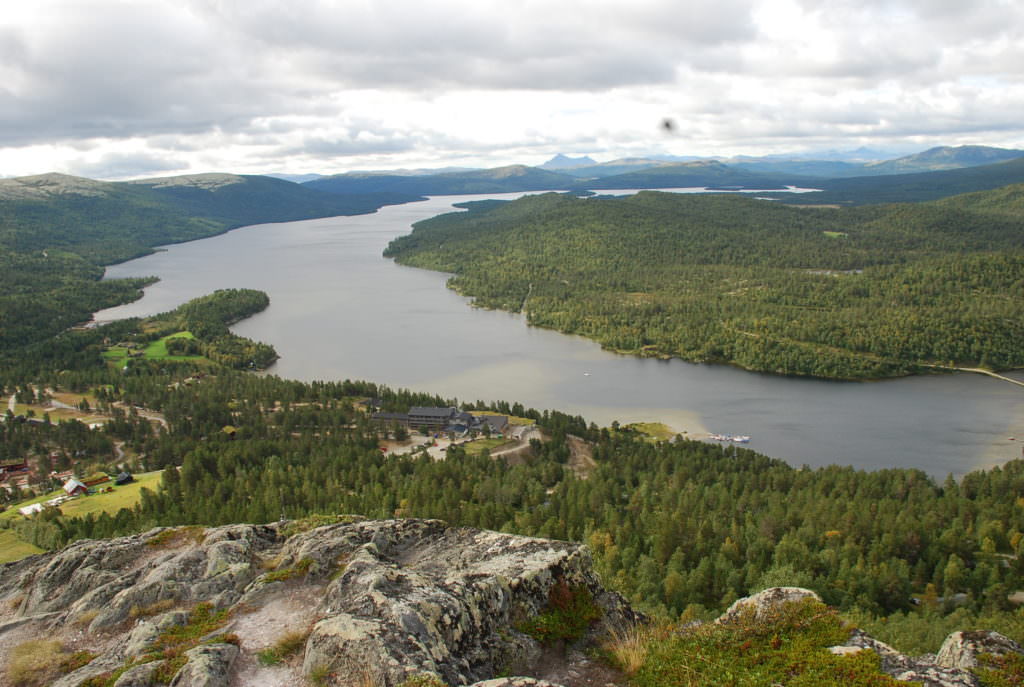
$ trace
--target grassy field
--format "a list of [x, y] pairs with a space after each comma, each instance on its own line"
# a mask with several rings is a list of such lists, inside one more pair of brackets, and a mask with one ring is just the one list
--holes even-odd
[[625, 427], [658, 441], [668, 441], [674, 438], [677, 433], [673, 431], [670, 427], [662, 423], [652, 422], [639, 422], [627, 424]]
[[0, 564], [15, 561], [36, 553], [42, 552], [42, 550], [29, 543], [20, 540], [13, 531], [0, 529]]
[[[141, 499], [140, 490], [145, 487], [155, 491], [159, 483], [161, 472], [156, 471], [135, 476], [135, 482], [121, 486], [114, 486], [113, 492], [80, 497], [61, 504], [60, 509], [66, 517], [83, 517], [88, 514], [98, 514], [102, 512], [113, 514], [122, 508], [131, 507]], [[42, 550], [19, 539], [11, 530], [0, 529], [0, 563], [14, 561]], [[63, 494], [63, 490], [56, 490], [47, 494], [9, 506], [7, 510], [0, 514], [0, 520], [12, 520], [23, 517], [17, 509], [34, 503], [41, 503]], [[112, 482], [100, 487], [112, 486]]]
[[[169, 354], [166, 343], [168, 339], [177, 338], [195, 339], [194, 335], [187, 331], [182, 331], [161, 338], [148, 344], [142, 352], [144, 360], [194, 361], [206, 360], [203, 356], [195, 355], [188, 355], [182, 356]], [[111, 363], [117, 366], [123, 366], [129, 358], [129, 349], [121, 346], [113, 346], [104, 351], [103, 357]]]
[[32, 411], [32, 416], [42, 419], [45, 415], [49, 414], [51, 422], [56, 423], [66, 420], [74, 419], [87, 424], [98, 423], [104, 423], [109, 419], [105, 416], [93, 413], [87, 413], [71, 409], [45, 407], [37, 404], [23, 404], [19, 403], [15, 405], [14, 414], [29, 416], [29, 411]]
[[[113, 492], [80, 497], [61, 504], [61, 511], [67, 516], [77, 517], [92, 513], [106, 512], [113, 514], [123, 507], [131, 507], [139, 500], [141, 487], [146, 487], [155, 491], [159, 483], [161, 471], [135, 475], [135, 482], [121, 486], [114, 486], [112, 481], [99, 487], [113, 486]], [[7, 510], [0, 514], [0, 519], [13, 519], [22, 517], [18, 511], [19, 508], [36, 503], [41, 503], [64, 494], [60, 488], [49, 493], [9, 506]]]
[[485, 438], [481, 438], [462, 445], [467, 455], [478, 455], [485, 450], [491, 451], [500, 446], [509, 443], [509, 439]]

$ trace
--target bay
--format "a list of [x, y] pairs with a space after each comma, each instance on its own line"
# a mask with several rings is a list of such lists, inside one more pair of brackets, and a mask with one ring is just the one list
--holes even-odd
[[411, 223], [452, 209], [452, 203], [485, 198], [514, 198], [523, 194], [448, 196], [382, 209], [375, 214], [246, 227], [209, 239], [169, 246], [155, 254], [108, 268], [107, 278], [154, 275], [160, 278], [139, 301], [95, 314], [98, 321], [159, 313], [219, 288], [255, 288], [269, 293], [270, 308], [232, 327], [237, 334], [273, 344], [282, 357], [269, 372], [294, 380], [363, 379], [455, 397], [464, 401], [500, 399], [582, 415], [595, 423], [659, 421], [690, 437], [710, 432], [751, 435], [749, 447], [799, 466], [850, 465], [870, 470], [892, 467], [919, 468], [938, 478], [998, 464], [1021, 455], [1024, 442], [1024, 388], [974, 374], [931, 376], [872, 382], [836, 382], [765, 375], [728, 367], [629, 357], [607, 352], [591, 341], [527, 326], [520, 315], [472, 308], [467, 300], [444, 287], [448, 275], [398, 265], [380, 256], [389, 240], [410, 231]]

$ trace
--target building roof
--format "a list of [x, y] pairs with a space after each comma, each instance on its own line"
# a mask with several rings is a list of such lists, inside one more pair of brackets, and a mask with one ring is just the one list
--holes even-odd
[[450, 417], [456, 412], [456, 408], [422, 407], [411, 407], [409, 411], [409, 416], [424, 417], [432, 417], [440, 419], [446, 419]]
[[42, 512], [44, 508], [43, 504], [39, 503], [35, 503], [28, 506], [23, 507], [19, 508], [19, 512], [26, 517], [35, 513]]
[[502, 430], [509, 424], [507, 416], [501, 415], [480, 415], [476, 417], [478, 422], [481, 425], [487, 424], [494, 430]]
[[63, 488], [66, 493], [71, 494], [78, 488], [87, 489], [86, 485], [77, 479], [75, 478], [70, 478], [64, 484]]

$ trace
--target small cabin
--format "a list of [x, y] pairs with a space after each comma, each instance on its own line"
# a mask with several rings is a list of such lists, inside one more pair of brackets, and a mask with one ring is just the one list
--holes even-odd
[[88, 493], [88, 487], [82, 482], [75, 478], [71, 478], [64, 484], [63, 489], [68, 496], [76, 496]]

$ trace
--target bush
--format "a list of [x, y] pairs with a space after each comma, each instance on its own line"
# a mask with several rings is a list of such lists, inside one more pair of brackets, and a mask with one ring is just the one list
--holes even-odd
[[594, 603], [592, 594], [584, 585], [570, 587], [564, 579], [560, 579], [550, 589], [547, 609], [543, 613], [515, 625], [516, 629], [530, 636], [544, 644], [551, 644], [561, 641], [573, 642], [581, 638], [593, 622], [601, 617], [602, 609]]

